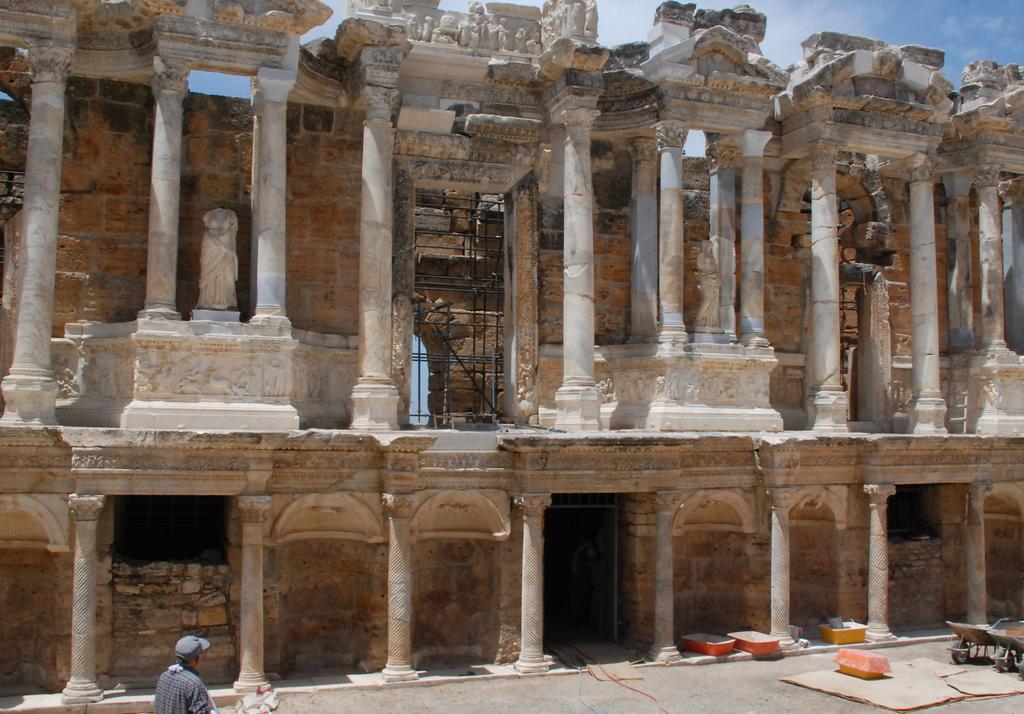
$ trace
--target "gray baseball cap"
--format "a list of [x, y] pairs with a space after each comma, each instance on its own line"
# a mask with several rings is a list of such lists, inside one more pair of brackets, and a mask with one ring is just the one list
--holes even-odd
[[176, 644], [175, 651], [177, 659], [183, 664], [189, 664], [210, 648], [210, 642], [203, 638], [198, 637], [194, 635], [188, 635], [179, 639]]

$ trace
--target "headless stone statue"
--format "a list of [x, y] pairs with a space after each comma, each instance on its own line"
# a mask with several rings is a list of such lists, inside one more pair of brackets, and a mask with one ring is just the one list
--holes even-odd
[[714, 247], [710, 241], [701, 242], [696, 264], [701, 290], [701, 301], [694, 325], [698, 330], [709, 331], [720, 327], [719, 303], [721, 280], [719, 273], [717, 260], [714, 255]]
[[206, 230], [202, 242], [200, 262], [200, 282], [197, 308], [203, 310], [230, 310], [236, 308], [237, 304], [235, 285], [238, 278], [238, 261], [236, 249], [237, 217], [233, 211], [226, 209], [215, 209], [206, 213], [203, 220]]

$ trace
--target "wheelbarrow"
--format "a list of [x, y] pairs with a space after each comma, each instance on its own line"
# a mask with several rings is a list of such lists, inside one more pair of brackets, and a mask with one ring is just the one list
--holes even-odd
[[[956, 642], [950, 649], [952, 662], [959, 665], [966, 664], [969, 659], [980, 658], [990, 658], [992, 653], [998, 645], [989, 633], [993, 626], [961, 623], [946, 621], [947, 626], [953, 630]], [[1000, 625], [997, 621], [996, 626]]]
[[996, 670], [1000, 672], [1015, 671], [1021, 671], [1020, 666], [1024, 658], [1024, 621], [1005, 620], [997, 622], [995, 626], [988, 631], [989, 636], [994, 640], [998, 648], [993, 658]]

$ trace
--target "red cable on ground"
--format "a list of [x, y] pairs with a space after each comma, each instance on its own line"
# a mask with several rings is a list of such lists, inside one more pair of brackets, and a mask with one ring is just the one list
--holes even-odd
[[[627, 684], [623, 681], [613, 675], [595, 660], [594, 664], [599, 667], [606, 677], [611, 681], [628, 690], [641, 695], [651, 700], [663, 714], [671, 714], [654, 695], [648, 693]], [[596, 659], [583, 651], [574, 644], [569, 644], [583, 659]]]

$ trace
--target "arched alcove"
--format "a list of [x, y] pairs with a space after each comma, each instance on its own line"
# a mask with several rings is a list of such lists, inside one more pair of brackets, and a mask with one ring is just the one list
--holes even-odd
[[836, 517], [840, 512], [830, 491], [822, 490], [816, 494], [796, 499], [790, 511], [790, 622], [802, 628], [804, 637], [815, 640], [819, 636], [817, 626], [826, 622], [829, 617], [839, 615], [839, 578], [837, 529], [844, 526]]
[[985, 525], [987, 606], [989, 618], [993, 620], [1004, 617], [1021, 618], [1024, 614], [1024, 495], [1017, 484], [998, 484], [984, 501]]

